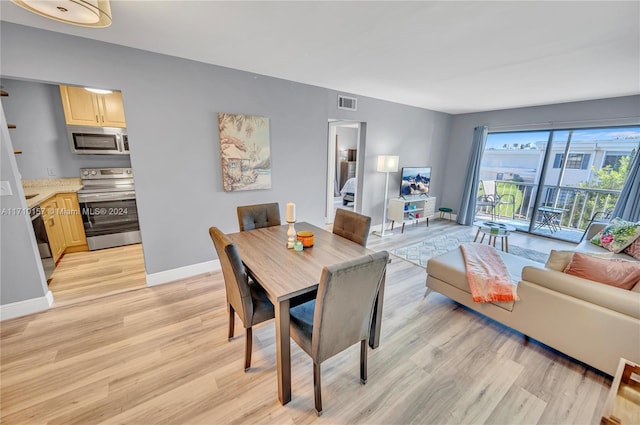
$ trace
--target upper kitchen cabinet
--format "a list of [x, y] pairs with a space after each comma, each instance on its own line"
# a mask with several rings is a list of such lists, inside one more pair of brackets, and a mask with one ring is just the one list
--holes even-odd
[[82, 87], [68, 86], [60, 85], [60, 91], [65, 118], [67, 125], [75, 125], [125, 128], [126, 126], [122, 95], [120, 91], [115, 91], [105, 94], [97, 94], [89, 91]]

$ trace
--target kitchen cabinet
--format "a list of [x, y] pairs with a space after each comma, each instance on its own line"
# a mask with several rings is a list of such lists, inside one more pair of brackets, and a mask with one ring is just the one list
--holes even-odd
[[[56, 200], [60, 209], [59, 212], [59, 219], [63, 229], [66, 252], [81, 250], [88, 250], [86, 238], [81, 214], [77, 194], [75, 193], [64, 193], [56, 195]], [[76, 247], [79, 249], [70, 249]]]
[[88, 249], [81, 213], [76, 193], [62, 193], [52, 197], [47, 200], [40, 205], [47, 235], [53, 259], [56, 263], [64, 252], [70, 252], [87, 251]]
[[427, 197], [420, 196], [414, 197], [407, 196], [396, 199], [390, 199], [388, 207], [388, 216], [392, 223], [392, 230], [394, 222], [402, 223], [402, 233], [406, 223], [418, 223], [419, 221], [426, 220], [427, 227], [429, 222], [429, 218], [435, 215], [436, 197], [431, 196]]
[[57, 262], [64, 252], [66, 247], [64, 233], [58, 211], [58, 202], [55, 196], [41, 204], [41, 209], [49, 244], [54, 262]]
[[68, 86], [60, 85], [60, 91], [65, 118], [67, 125], [77, 125], [107, 127], [116, 127], [125, 128], [126, 126], [122, 94], [118, 91], [106, 94], [98, 94], [90, 92], [82, 87]]

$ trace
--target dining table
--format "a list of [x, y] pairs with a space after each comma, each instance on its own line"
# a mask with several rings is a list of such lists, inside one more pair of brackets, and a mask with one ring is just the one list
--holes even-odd
[[[275, 310], [275, 327], [278, 394], [279, 401], [284, 405], [291, 400], [291, 356], [290, 333], [290, 308], [292, 299], [303, 297], [317, 290], [323, 267], [357, 258], [375, 252], [352, 241], [306, 222], [295, 223], [296, 231], [313, 231], [313, 246], [299, 251], [287, 248], [287, 235], [288, 225], [274, 226], [229, 234], [227, 236], [236, 246], [249, 275], [263, 287]], [[369, 344], [372, 349], [379, 346], [384, 292], [384, 276], [377, 297], [371, 327]]]

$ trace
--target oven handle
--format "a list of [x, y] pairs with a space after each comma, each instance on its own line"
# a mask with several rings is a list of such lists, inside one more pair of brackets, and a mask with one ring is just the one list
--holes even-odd
[[124, 200], [128, 200], [135, 199], [135, 192], [116, 192], [112, 193], [102, 193], [82, 194], [78, 194], [78, 198], [79, 202], [96, 202], [103, 201]]

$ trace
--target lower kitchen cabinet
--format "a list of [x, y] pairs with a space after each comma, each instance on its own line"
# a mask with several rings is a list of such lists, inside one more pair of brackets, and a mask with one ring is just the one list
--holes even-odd
[[63, 193], [56, 196], [57, 203], [60, 209], [59, 214], [64, 234], [65, 244], [68, 252], [72, 250], [68, 248], [80, 248], [72, 251], [83, 250], [87, 250], [87, 243], [81, 214], [77, 194], [75, 193]]
[[59, 207], [57, 199], [54, 197], [41, 204], [41, 209], [47, 235], [52, 255], [54, 261], [57, 262], [64, 252], [66, 247], [64, 232], [58, 212]]
[[75, 252], [88, 250], [78, 199], [76, 193], [63, 193], [49, 199], [41, 204], [41, 208], [50, 247], [54, 261], [57, 262], [64, 252]]

